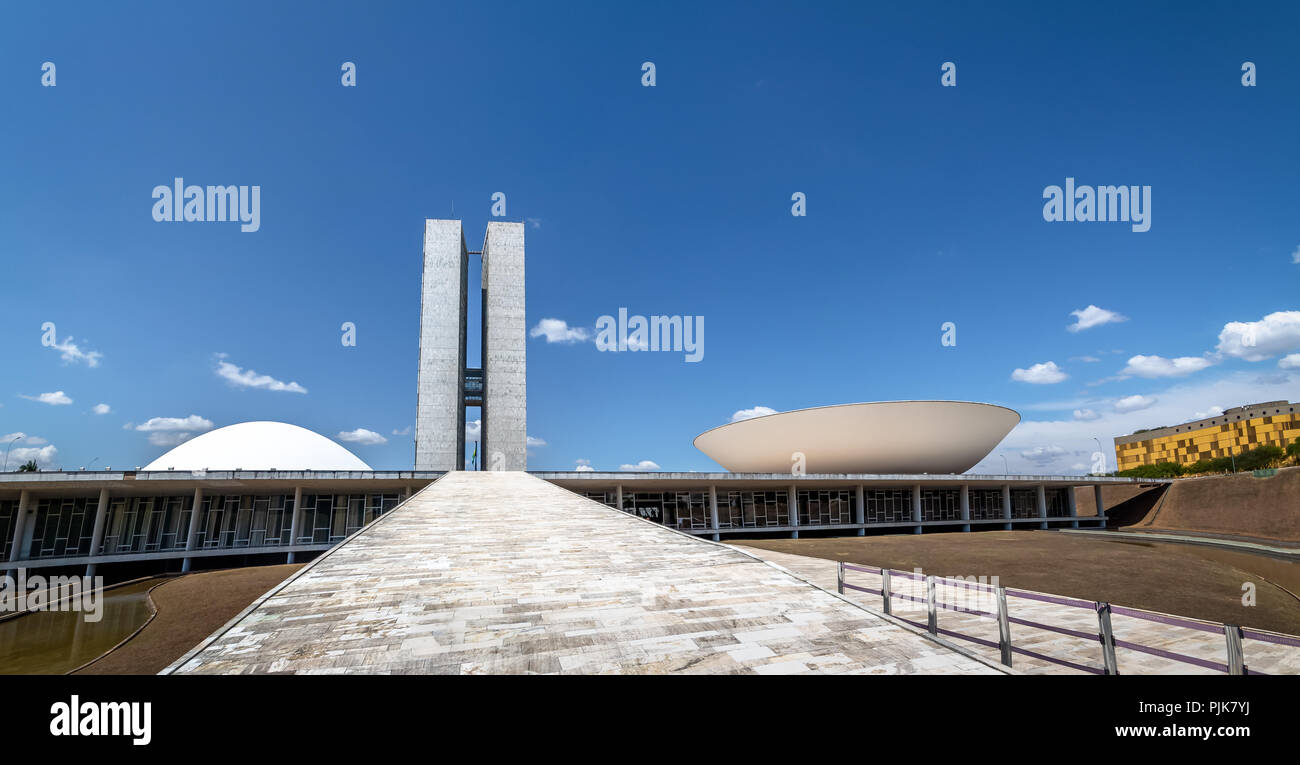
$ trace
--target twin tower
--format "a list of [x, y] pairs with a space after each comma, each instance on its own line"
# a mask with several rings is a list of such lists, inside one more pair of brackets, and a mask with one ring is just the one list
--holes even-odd
[[[467, 250], [461, 220], [429, 220], [425, 221], [417, 407], [415, 470], [449, 471], [466, 468], [466, 407], [480, 408], [479, 457], [483, 470], [526, 470], [526, 345], [524, 224], [490, 221], [481, 252]], [[481, 368], [466, 367], [469, 255], [481, 255]]]

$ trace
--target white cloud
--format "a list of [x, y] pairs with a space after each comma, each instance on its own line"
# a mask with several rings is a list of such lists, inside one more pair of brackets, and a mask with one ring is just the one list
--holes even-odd
[[109, 414], [111, 410], [110, 406], [104, 403], [98, 403], [93, 408], [93, 412], [98, 415], [102, 415]]
[[1091, 409], [1085, 408], [1083, 409], [1075, 409], [1073, 412], [1073, 418], [1078, 421], [1090, 421], [1098, 419], [1101, 415]]
[[376, 445], [386, 443], [387, 439], [379, 433], [363, 428], [358, 428], [351, 431], [345, 431], [337, 433], [337, 438], [343, 441], [353, 443], [364, 445]]
[[1013, 380], [1036, 384], [1051, 384], [1060, 382], [1067, 379], [1067, 375], [1052, 361], [1035, 364], [1028, 369], [1016, 368], [1011, 375]]
[[575, 461], [575, 471], [580, 472], [594, 472], [594, 469], [591, 465], [589, 460], [580, 458]]
[[[296, 382], [283, 382], [268, 375], [261, 375], [250, 369], [246, 370], [232, 363], [222, 360], [218, 361], [217, 374], [235, 387], [261, 389], [278, 392], [307, 393], [307, 389]], [[218, 359], [225, 359], [225, 354], [217, 354]]]
[[547, 442], [543, 439], [531, 436], [526, 436], [526, 447], [542, 447], [547, 445]]
[[97, 367], [103, 354], [96, 351], [83, 351], [73, 342], [74, 338], [68, 336], [60, 343], [56, 341], [48, 347], [60, 351], [62, 360], [66, 362], [83, 362], [92, 368]]
[[6, 444], [21, 440], [27, 446], [39, 446], [49, 443], [46, 439], [40, 437], [27, 435], [25, 432], [16, 432], [0, 436], [0, 444]]
[[1211, 366], [1214, 362], [1203, 357], [1186, 357], [1166, 358], [1156, 355], [1135, 355], [1129, 359], [1126, 367], [1121, 371], [1120, 375], [1134, 375], [1146, 378], [1171, 377], [1182, 377], [1203, 370]]
[[1208, 410], [1195, 412], [1192, 419], [1195, 420], [1205, 419], [1218, 416], [1223, 414], [1223, 408], [1218, 406], [1211, 406]]
[[466, 421], [466, 442], [476, 442], [480, 440], [481, 426], [481, 419], [476, 419], [475, 421]]
[[40, 447], [15, 447], [8, 451], [8, 468], [13, 469], [31, 460], [35, 460], [39, 468], [48, 469], [56, 459], [58, 454], [57, 448], [53, 444]]
[[744, 409], [734, 412], [729, 422], [736, 422], [753, 418], [777, 413], [777, 410], [764, 406], [759, 405], [749, 409]]
[[1098, 357], [1087, 355], [1082, 356], [1074, 357], [1069, 358], [1072, 361], [1077, 361], [1087, 363], [1096, 363], [1100, 361]]
[[1028, 461], [1036, 463], [1045, 463], [1054, 461], [1068, 452], [1057, 446], [1053, 445], [1045, 447], [1041, 446], [1028, 450], [1022, 451], [1021, 456]]
[[545, 336], [547, 343], [571, 343], [585, 341], [591, 336], [588, 330], [581, 327], [569, 327], [564, 320], [551, 318], [543, 318], [530, 331], [530, 337]]
[[197, 415], [190, 415], [184, 418], [166, 417], [154, 417], [139, 425], [132, 426], [129, 422], [126, 427], [137, 431], [149, 433], [148, 439], [151, 444], [168, 447], [176, 445], [192, 437], [195, 432], [208, 431], [214, 426], [213, 422]]
[[69, 405], [74, 401], [62, 391], [42, 393], [36, 396], [20, 395], [21, 398], [51, 405]]
[[622, 464], [619, 468], [620, 471], [657, 471], [661, 470], [660, 466], [652, 460], [643, 460], [635, 464]]
[[1300, 264], [1300, 246], [1297, 246], [1296, 250], [1292, 254], [1292, 264]]
[[1300, 369], [1300, 353], [1292, 353], [1279, 360], [1278, 365], [1280, 368], [1287, 369]]
[[1150, 408], [1159, 400], [1155, 397], [1150, 397], [1137, 394], [1119, 399], [1115, 402], [1114, 407], [1115, 411], [1123, 413], [1138, 411]]
[[1077, 332], [1109, 323], [1113, 323], [1126, 321], [1127, 317], [1115, 312], [1100, 308], [1091, 304], [1085, 308], [1071, 312], [1077, 319], [1074, 324], [1067, 326], [1067, 330], [1071, 332]]
[[135, 430], [144, 432], [206, 431], [213, 427], [213, 422], [197, 415], [190, 415], [184, 418], [164, 417], [157, 417], [151, 418], [141, 425], [133, 426]]
[[180, 431], [158, 431], [149, 433], [148, 440], [152, 444], [159, 446], [168, 447], [175, 446], [192, 437], [195, 433]]
[[400, 430], [396, 429], [392, 429], [392, 435], [397, 436], [406, 436], [411, 434], [413, 429], [412, 426], [408, 426]]
[[534, 229], [539, 229], [542, 224], [541, 218], [529, 217], [525, 219], [530, 225]]
[[1287, 353], [1300, 350], [1300, 311], [1282, 311], [1269, 314], [1256, 322], [1228, 322], [1220, 333], [1217, 349], [1220, 353], [1250, 361], [1260, 361], [1281, 353]]

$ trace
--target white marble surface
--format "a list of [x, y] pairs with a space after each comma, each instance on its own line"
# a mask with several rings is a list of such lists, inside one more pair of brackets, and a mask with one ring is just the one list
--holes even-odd
[[883, 619], [742, 552], [677, 533], [627, 515], [520, 472], [457, 472], [447, 475], [306, 570], [178, 668], [181, 673], [736, 673], [991, 674], [999, 670]]

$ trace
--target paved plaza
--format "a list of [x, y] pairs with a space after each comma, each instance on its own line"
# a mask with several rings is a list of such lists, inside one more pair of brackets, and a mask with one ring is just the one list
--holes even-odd
[[445, 476], [303, 570], [167, 671], [201, 674], [294, 673], [612, 673], [629, 674], [716, 673], [997, 674], [1000, 669], [887, 620], [739, 550], [697, 539], [625, 514], [521, 472], [456, 472]]
[[[1018, 624], [1011, 625], [1013, 646], [1100, 671], [1102, 662], [1096, 614], [1092, 610], [1008, 596], [1008, 614], [1024, 620], [1073, 630], [1090, 636], [1082, 638]], [[1226, 642], [1218, 624], [1203, 622], [1215, 631], [1202, 631], [1115, 614], [1111, 622], [1117, 640], [1222, 664], [1226, 661]], [[1120, 674], [1221, 674], [1213, 669], [1120, 646], [1115, 653]], [[1271, 674], [1300, 674], [1300, 649], [1248, 639], [1244, 643], [1246, 665], [1254, 671]], [[773, 562], [820, 586], [835, 590], [837, 562], [756, 548], [744, 548], [768, 561]], [[942, 609], [938, 610], [938, 627], [998, 643], [998, 631], [995, 619], [961, 611]], [[995, 602], [975, 600], [976, 591], [939, 582], [936, 587], [936, 601], [989, 612], [996, 610]], [[1012, 660], [1015, 670], [1028, 674], [1087, 674], [1087, 671], [1017, 653]], [[892, 604], [894, 616], [915, 622], [927, 623], [926, 605], [894, 597]], [[850, 570], [846, 573], [845, 582], [880, 591], [881, 575]], [[924, 585], [893, 576], [891, 590], [924, 600]], [[845, 596], [876, 610], [882, 610], [882, 596], [845, 589]], [[950, 637], [975, 653], [997, 662], [999, 649]], [[943, 576], [950, 572], [926, 571], [922, 573]]]

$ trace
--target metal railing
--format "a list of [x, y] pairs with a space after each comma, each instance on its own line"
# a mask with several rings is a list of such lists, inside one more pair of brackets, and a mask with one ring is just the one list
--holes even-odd
[[[1001, 664], [1011, 668], [1013, 653], [1092, 674], [1118, 675], [1119, 671], [1115, 651], [1121, 648], [1228, 674], [1268, 674], [1249, 668], [1245, 661], [1244, 641], [1248, 639], [1300, 649], [1300, 637], [1184, 618], [1172, 615], [1059, 596], [1014, 589], [960, 579], [953, 579], [837, 562], [837, 591], [843, 595], [846, 589], [881, 596], [884, 613], [937, 635], [953, 637], [999, 650]], [[1225, 641], [1226, 662], [1213, 661], [1116, 638], [1111, 619], [1112, 614], [1166, 625], [1222, 635]], [[1083, 664], [1014, 645], [1011, 638], [1011, 624], [1096, 642], [1100, 645], [1101, 668]], [[1097, 634], [1012, 616], [1007, 605], [1007, 597], [1095, 611], [1097, 621]], [[996, 620], [999, 637], [997, 642], [938, 626], [938, 614], [942, 609]], [[937, 584], [941, 582], [948, 586], [982, 591], [991, 594], [996, 605], [995, 612], [943, 603], [937, 598]], [[924, 623], [893, 614], [892, 602], [895, 598], [926, 605], [927, 619]], [[925, 598], [893, 591], [892, 581], [896, 577], [924, 583]], [[852, 584], [845, 580], [848, 570], [881, 576], [881, 590]]]

